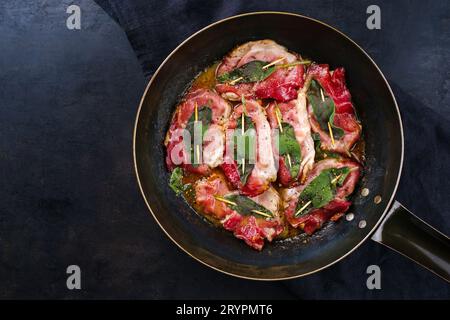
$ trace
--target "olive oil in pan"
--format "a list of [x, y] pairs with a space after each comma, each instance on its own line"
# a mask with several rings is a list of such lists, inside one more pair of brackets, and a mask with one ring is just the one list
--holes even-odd
[[352, 156], [353, 159], [362, 164], [366, 163], [365, 162], [365, 141], [362, 135], [358, 141], [357, 141], [353, 147], [350, 152]]
[[[188, 204], [199, 214], [214, 225], [217, 226], [221, 226], [220, 221], [210, 215], [204, 213], [201, 207], [195, 202], [195, 191], [194, 187], [196, 182], [204, 177], [198, 174], [186, 172], [182, 182], [185, 184], [190, 184], [193, 188], [188, 188], [183, 195]], [[201, 88], [214, 89], [216, 82], [216, 77], [215, 75], [219, 62], [217, 62], [207, 68], [196, 77], [192, 83], [191, 88]], [[363, 163], [365, 159], [365, 143], [362, 136], [351, 150], [352, 157], [359, 162]], [[302, 233], [302, 231], [291, 226], [286, 220], [282, 214], [281, 215], [284, 227], [284, 231], [275, 239], [286, 239], [294, 237]], [[212, 169], [212, 174], [218, 174], [223, 175], [219, 168]], [[282, 188], [275, 183], [273, 185], [276, 190], [280, 192]], [[230, 102], [234, 106], [240, 102]], [[265, 100], [262, 100], [263, 105], [267, 104]], [[283, 208], [285, 204], [281, 203], [281, 208]]]
[[215, 75], [217, 67], [219, 64], [219, 62], [217, 62], [207, 68], [196, 77], [192, 84], [192, 88], [201, 88], [214, 89], [214, 88], [216, 84], [216, 79]]

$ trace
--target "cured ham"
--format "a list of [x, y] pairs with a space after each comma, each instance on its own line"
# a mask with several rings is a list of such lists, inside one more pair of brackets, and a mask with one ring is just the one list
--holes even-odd
[[267, 242], [294, 236], [299, 232], [293, 232], [292, 227], [311, 236], [328, 221], [337, 221], [351, 207], [351, 196], [362, 173], [364, 158], [364, 143], [354, 144], [361, 139], [361, 125], [357, 118], [349, 90], [346, 86], [344, 69], [340, 68], [330, 71], [328, 65], [303, 60], [299, 54], [290, 52], [284, 47], [271, 40], [259, 40], [245, 43], [233, 50], [217, 65], [210, 66], [196, 78], [175, 110], [164, 142], [167, 153], [165, 161], [170, 172], [169, 185], [176, 195], [184, 197], [191, 207], [256, 250], [261, 250]]
[[[361, 126], [356, 117], [354, 108], [351, 99], [351, 95], [346, 86], [345, 79], [345, 72], [344, 68], [337, 68], [331, 74], [328, 65], [323, 64], [317, 65], [313, 64], [308, 68], [307, 77], [318, 82], [323, 90], [323, 95], [331, 98], [334, 103], [333, 126], [338, 130], [342, 129], [342, 133], [332, 139], [330, 133], [330, 129], [336, 136], [336, 131], [332, 128], [326, 128], [326, 124], [320, 121], [314, 111], [313, 105], [310, 100], [308, 108], [312, 130], [319, 135], [322, 149], [343, 154], [349, 155], [352, 147], [360, 137], [361, 133]], [[324, 106], [317, 106], [318, 110]], [[323, 110], [319, 110], [321, 113]]]
[[266, 110], [272, 129], [279, 129], [272, 131], [272, 137], [275, 159], [278, 159], [278, 180], [282, 185], [287, 186], [293, 183], [301, 182], [305, 181], [309, 172], [313, 168], [315, 153], [314, 142], [311, 136], [311, 130], [308, 117], [305, 87], [298, 94], [297, 98], [287, 103], [270, 103]]
[[[165, 144], [167, 150], [166, 161], [167, 167], [171, 170], [177, 166], [182, 166], [184, 170], [205, 175], [209, 173], [211, 168], [219, 166], [223, 161], [223, 157], [225, 146], [225, 134], [224, 127], [231, 111], [231, 106], [215, 92], [205, 89], [197, 89], [188, 93], [185, 99], [177, 108], [174, 114], [166, 137]], [[194, 127], [195, 116], [197, 116], [197, 122], [201, 122], [203, 130], [207, 128], [200, 139], [201, 147], [194, 149], [194, 143], [186, 144], [186, 140], [193, 140], [193, 136], [186, 139], [186, 134], [193, 135], [196, 129], [199, 135], [202, 135], [202, 129], [199, 130]]]
[[[361, 168], [359, 164], [350, 160], [326, 159], [316, 163], [313, 168], [305, 184], [297, 187], [283, 190], [281, 194], [285, 204], [285, 216], [290, 224], [294, 227], [299, 227], [308, 234], [312, 234], [323, 225], [323, 223], [331, 219], [336, 221], [341, 215], [347, 211], [351, 204], [347, 198], [354, 190], [360, 176]], [[321, 201], [324, 203], [320, 207], [314, 208], [309, 200], [314, 195], [308, 194], [303, 200], [304, 191], [315, 182], [317, 184], [317, 178], [328, 178], [325, 174], [330, 174], [329, 182], [335, 185], [330, 189], [333, 194], [328, 201]], [[323, 194], [318, 196], [326, 197]], [[321, 188], [323, 193], [325, 188]], [[324, 199], [319, 198], [319, 202]], [[335, 170], [334, 175], [332, 170]]]
[[[223, 163], [221, 167], [229, 182], [244, 195], [253, 196], [260, 194], [269, 188], [271, 182], [275, 181], [277, 176], [277, 169], [274, 158], [271, 140], [271, 129], [266, 117], [265, 111], [257, 101], [253, 100], [247, 100], [235, 107], [228, 121], [226, 133], [226, 150]], [[244, 153], [239, 151], [239, 147], [245, 147]]]
[[[271, 241], [284, 230], [279, 213], [281, 205], [281, 198], [274, 188], [272, 187], [263, 193], [255, 197], [247, 198], [228, 188], [227, 182], [223, 176], [219, 174], [214, 174], [209, 177], [198, 181], [195, 186], [196, 198], [196, 203], [203, 209], [205, 213], [219, 220], [224, 228], [232, 232], [236, 238], [243, 240], [254, 249], [259, 250], [263, 248], [265, 240]], [[259, 214], [251, 211], [252, 206], [265, 211]], [[267, 214], [271, 216], [260, 215], [262, 214]]]
[[242, 96], [249, 99], [253, 97], [260, 98], [271, 98], [281, 101], [288, 101], [296, 98], [298, 88], [303, 87], [304, 69], [303, 65], [297, 64], [301, 59], [298, 55], [289, 52], [283, 47], [271, 40], [259, 40], [245, 43], [232, 51], [224, 58], [221, 64], [217, 68], [216, 73], [218, 80], [226, 74], [243, 67], [248, 66], [253, 62], [263, 62], [262, 65], [266, 65], [270, 63], [275, 63], [273, 71], [268, 77], [257, 77], [261, 72], [261, 65], [255, 69], [251, 69], [256, 78], [243, 82], [235, 82], [230, 79], [227, 81], [220, 81], [216, 86], [216, 91], [226, 99], [236, 101], [240, 100]]

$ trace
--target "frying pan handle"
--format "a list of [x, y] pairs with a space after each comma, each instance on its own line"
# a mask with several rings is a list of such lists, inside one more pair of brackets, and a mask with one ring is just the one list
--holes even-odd
[[372, 236], [372, 240], [376, 241], [400, 253], [433, 272], [450, 283], [450, 240], [448, 237], [432, 227], [412, 213], [397, 201], [395, 201], [392, 207], [378, 228]]

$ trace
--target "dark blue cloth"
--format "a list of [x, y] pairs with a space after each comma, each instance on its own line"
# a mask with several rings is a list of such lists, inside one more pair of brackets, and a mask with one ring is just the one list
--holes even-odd
[[[450, 4], [446, 1], [376, 1], [381, 8], [382, 30], [371, 31], [366, 28], [366, 9], [373, 1], [229, 1], [201, 1], [95, 0], [98, 4], [114, 18], [124, 30], [141, 64], [144, 74], [148, 78], [168, 54], [183, 40], [197, 30], [217, 20], [244, 12], [269, 10], [294, 12], [320, 19], [342, 30], [369, 52], [388, 78], [397, 97], [403, 118], [406, 145], [403, 175], [396, 198], [419, 216], [445, 233], [450, 233], [450, 126]], [[302, 298], [450, 298], [449, 286], [432, 274], [399, 255], [368, 240], [361, 248], [341, 262], [317, 274], [301, 279], [281, 282], [289, 296]], [[369, 291], [365, 284], [367, 276], [365, 270], [370, 263], [380, 265], [382, 272], [382, 290]], [[205, 273], [205, 277], [198, 277], [197, 281], [202, 285], [209, 282], [211, 273]], [[224, 277], [221, 284], [216, 283], [208, 290], [215, 290], [226, 285], [228, 278]], [[253, 281], [237, 280], [244, 286], [259, 288]], [[244, 298], [239, 292], [229, 292], [229, 297]], [[266, 290], [271, 290], [280, 284], [266, 285]], [[169, 276], [158, 281], [171, 281]], [[204, 271], [204, 267], [199, 265], [197, 270]], [[210, 297], [206, 289], [203, 297]]]

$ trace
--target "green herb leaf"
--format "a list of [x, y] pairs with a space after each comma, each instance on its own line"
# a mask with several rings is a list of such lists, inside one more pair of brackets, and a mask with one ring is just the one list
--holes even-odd
[[[211, 109], [207, 106], [200, 106], [197, 108], [198, 112], [198, 122], [202, 122], [202, 139], [204, 134], [207, 130], [212, 119], [212, 113]], [[195, 112], [194, 112], [189, 119], [186, 128], [191, 134], [192, 137], [194, 131], [195, 117]]]
[[185, 129], [190, 133], [191, 139], [190, 143], [186, 142], [187, 146], [186, 147], [190, 149], [191, 161], [190, 161], [193, 166], [198, 166], [198, 163], [194, 163], [197, 161], [195, 151], [197, 147], [195, 143], [194, 138], [195, 134], [201, 134], [201, 138], [198, 144], [200, 149], [201, 149], [203, 141], [204, 136], [212, 120], [212, 113], [211, 109], [207, 106], [200, 106], [197, 108], [198, 117], [197, 126], [201, 125], [201, 132], [195, 132], [196, 125], [195, 116], [195, 111], [189, 119]]
[[183, 171], [179, 166], [172, 171], [171, 177], [170, 175], [169, 185], [172, 190], [178, 195], [187, 190], [192, 186], [189, 184], [183, 184], [182, 180], [183, 178]]
[[308, 202], [311, 201], [311, 206], [299, 213], [299, 216], [306, 214], [314, 208], [320, 208], [328, 204], [334, 197], [337, 187], [342, 185], [350, 172], [349, 167], [343, 167], [341, 168], [332, 168], [324, 170], [307, 185], [301, 193], [296, 208], [296, 212]]
[[[328, 121], [332, 128], [334, 139], [340, 139], [344, 134], [344, 130], [334, 125], [335, 106], [334, 102], [325, 92], [317, 81], [312, 80], [307, 94], [308, 99], [312, 106], [314, 114], [322, 130], [328, 133]], [[322, 98], [321, 89], [322, 89], [324, 100]]]
[[257, 210], [272, 218], [273, 217], [273, 213], [264, 207], [260, 205], [251, 199], [247, 197], [238, 194], [229, 195], [224, 197], [225, 199], [235, 203], [237, 206], [229, 204], [226, 205], [240, 214], [245, 215], [253, 215], [257, 217], [265, 217], [262, 215], [254, 212], [251, 210]]
[[331, 182], [331, 178], [328, 170], [324, 170], [313, 180], [311, 182], [302, 192], [300, 198], [305, 202], [312, 201], [312, 207], [319, 208], [325, 205], [333, 199], [333, 195]]
[[[283, 131], [280, 130], [279, 135], [279, 155], [283, 157], [286, 165], [290, 172], [291, 177], [295, 179], [299, 175], [302, 156], [300, 147], [296, 139], [294, 128], [290, 124], [282, 122], [281, 124], [283, 128]], [[289, 163], [288, 154], [290, 159]]]
[[[256, 141], [255, 133], [256, 133], [254, 125], [251, 118], [247, 116], [244, 116], [244, 135], [242, 135], [242, 122], [239, 118], [238, 124], [235, 130], [233, 140], [234, 138], [234, 146], [237, 164], [241, 182], [245, 184], [250, 174], [254, 167], [255, 159], [255, 145]], [[243, 164], [242, 160], [243, 158], [245, 163], [243, 171]]]
[[225, 73], [217, 77], [217, 80], [222, 83], [226, 82], [230, 82], [237, 79], [243, 77], [234, 83], [245, 83], [261, 81], [265, 79], [271, 75], [275, 70], [275, 65], [265, 69], [262, 68], [269, 63], [259, 60], [255, 60], [245, 64], [240, 67], [233, 70], [227, 73]]
[[342, 186], [345, 180], [349, 174], [350, 173], [350, 169], [347, 167], [343, 167], [338, 169], [335, 168], [331, 169], [332, 173], [336, 178], [339, 177], [336, 181], [336, 183], [338, 186]]

